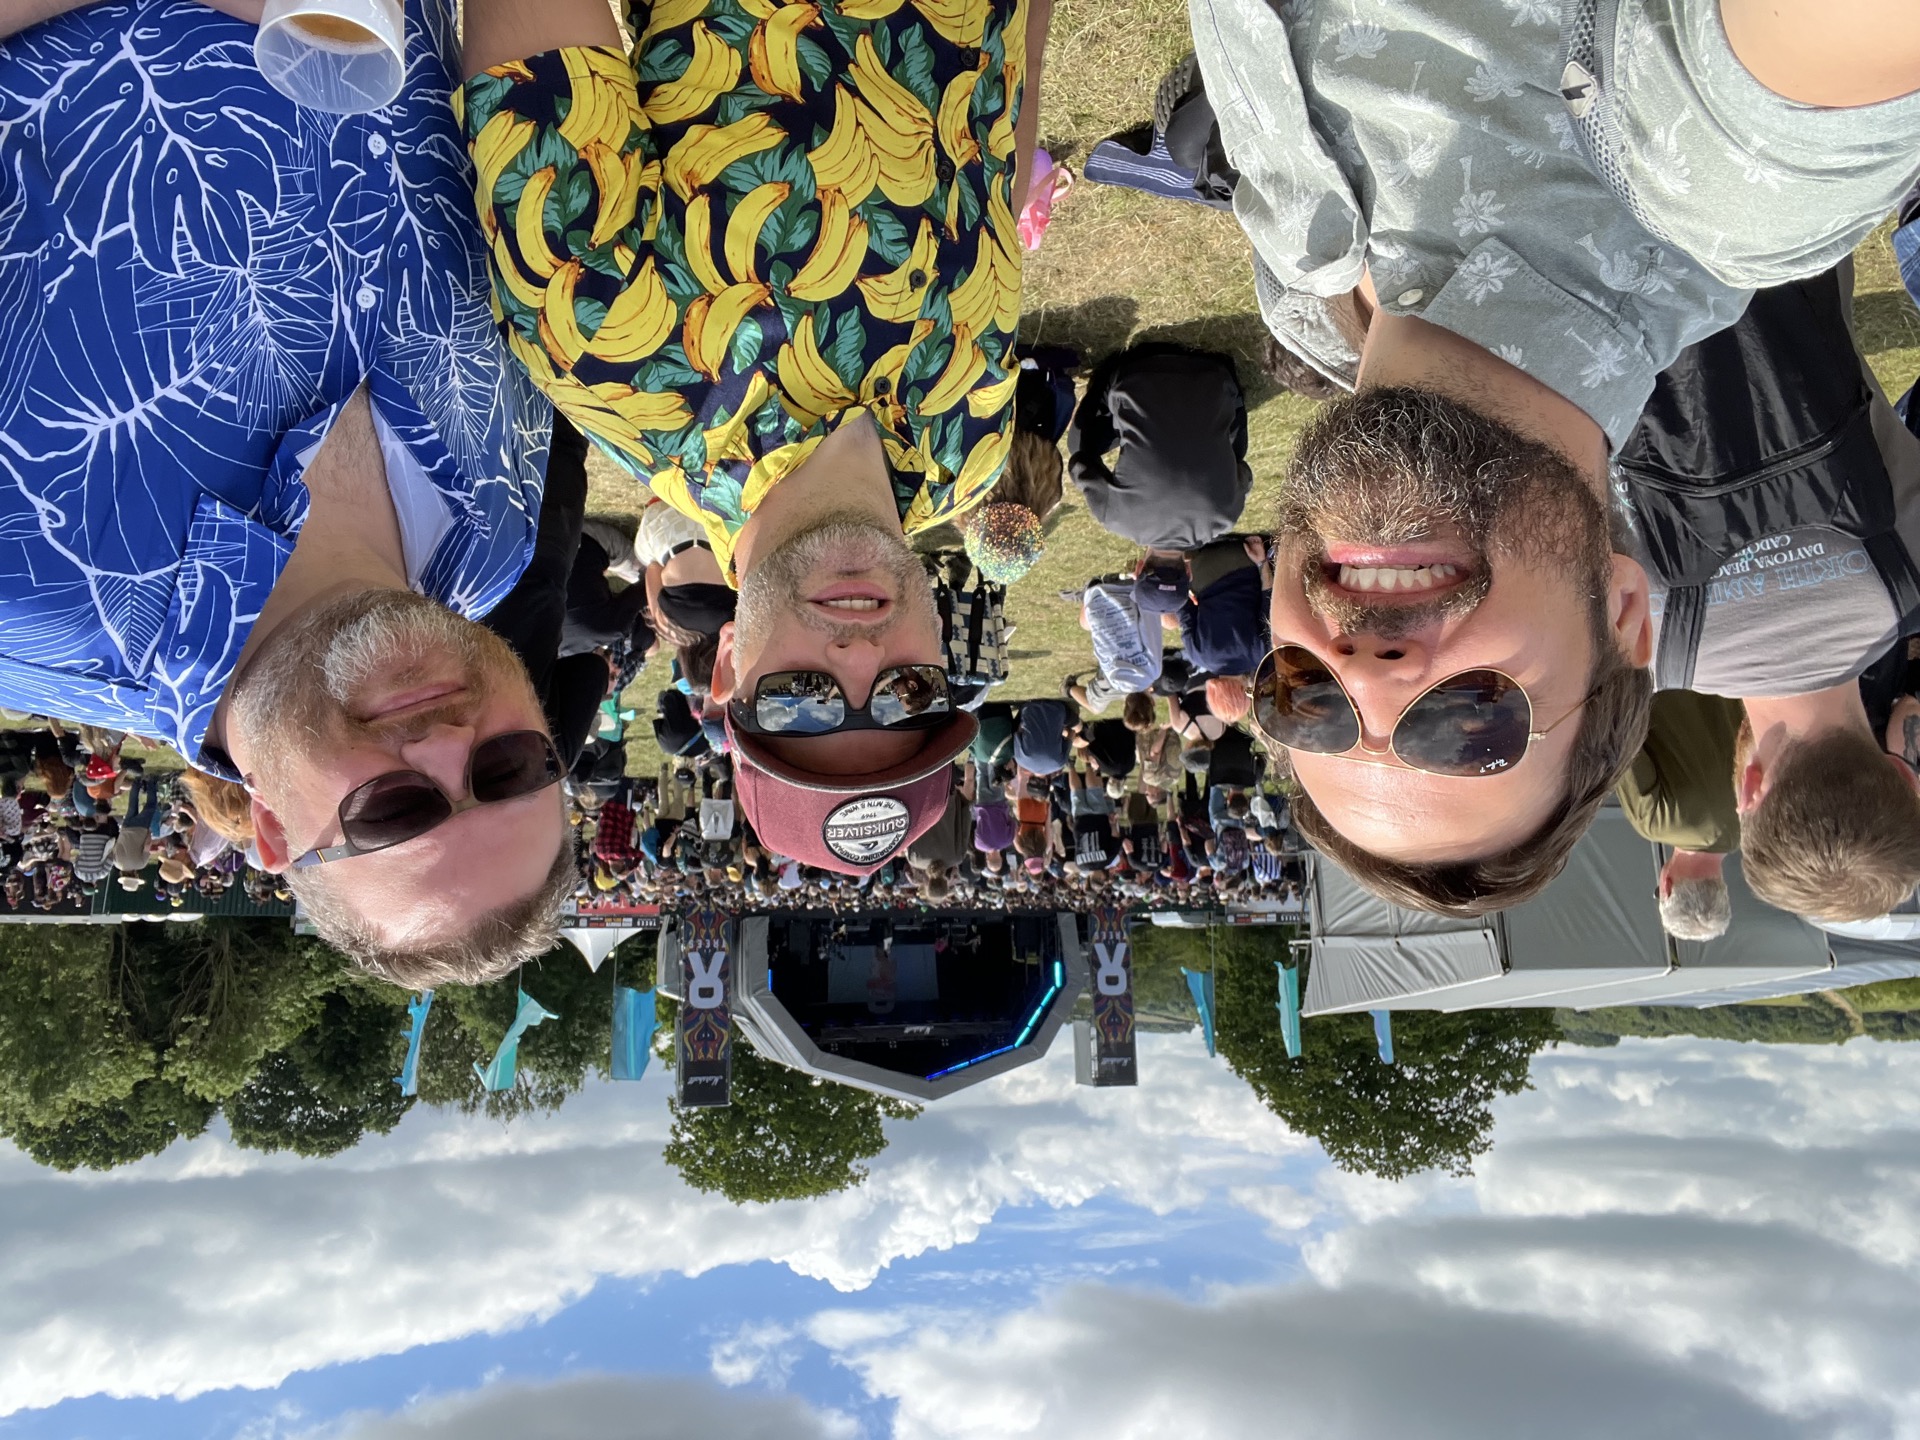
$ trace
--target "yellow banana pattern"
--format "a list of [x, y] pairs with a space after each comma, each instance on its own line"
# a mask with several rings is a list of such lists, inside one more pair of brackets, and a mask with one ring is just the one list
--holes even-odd
[[1014, 131], [1024, 85], [1026, 0], [655, 0], [630, 57], [599, 48], [568, 48], [499, 67], [466, 83], [459, 108], [476, 167], [476, 203], [495, 274], [495, 312], [506, 344], [557, 407], [669, 502], [702, 520], [726, 563], [734, 536], [760, 500], [836, 426], [864, 410], [878, 425], [907, 530], [938, 524], [982, 501], [999, 477], [1011, 437], [1021, 257], [1012, 202]]

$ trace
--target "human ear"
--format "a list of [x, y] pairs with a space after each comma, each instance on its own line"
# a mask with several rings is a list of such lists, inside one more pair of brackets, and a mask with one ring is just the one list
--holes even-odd
[[725, 705], [732, 697], [738, 685], [734, 667], [735, 657], [735, 622], [728, 621], [723, 623], [718, 633], [715, 657], [709, 694], [715, 705]]
[[1634, 558], [1616, 553], [1611, 556], [1608, 597], [1609, 626], [1623, 657], [1636, 668], [1645, 668], [1652, 663], [1654, 649], [1654, 635], [1650, 606], [1650, 584], [1645, 569]]
[[281, 820], [260, 796], [250, 793], [251, 813], [254, 829], [255, 847], [259, 855], [261, 869], [270, 874], [282, 874], [290, 869], [290, 849]]
[[1737, 768], [1734, 776], [1736, 809], [1743, 820], [1755, 810], [1766, 794], [1768, 782], [1765, 767], [1750, 754], [1745, 764]]

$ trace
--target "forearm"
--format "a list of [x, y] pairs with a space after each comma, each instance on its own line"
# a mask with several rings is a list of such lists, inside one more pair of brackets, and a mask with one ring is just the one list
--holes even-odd
[[1779, 95], [1805, 104], [1841, 108], [1877, 103], [1920, 89], [1920, 13], [1911, 0], [1719, 0], [1722, 22], [1735, 55], [1756, 80]]
[[1051, 16], [1052, 0], [1030, 0], [1025, 41], [1026, 67], [1020, 113], [1015, 126], [1017, 166], [1013, 192], [1016, 198], [1015, 214], [1024, 209], [1034, 172], [1034, 153], [1037, 147], [1044, 51]]
[[0, 0], [0, 39], [4, 39], [57, 16], [82, 7], [92, 0]]
[[464, 74], [470, 78], [493, 67], [561, 48], [581, 46], [607, 46], [619, 48], [623, 42], [609, 6], [602, 0], [468, 0], [464, 7], [462, 61]]

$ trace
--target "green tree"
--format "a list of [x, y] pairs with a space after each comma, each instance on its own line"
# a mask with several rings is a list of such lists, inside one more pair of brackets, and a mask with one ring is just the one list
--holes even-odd
[[[499, 981], [479, 987], [449, 986], [437, 990], [423, 1045], [419, 1097], [430, 1104], [453, 1105], [468, 1113], [482, 1112], [497, 1118], [556, 1109], [584, 1085], [589, 1075], [610, 1072], [613, 972], [589, 972], [577, 951], [566, 945]], [[513, 1021], [520, 988], [557, 1016], [525, 1033], [519, 1048], [520, 1083], [511, 1091], [493, 1095], [479, 1090], [472, 1066], [486, 1066]]]
[[121, 998], [122, 948], [117, 933], [104, 927], [13, 924], [0, 927], [0, 1011], [8, 1020], [0, 1029], [0, 1133], [14, 1133], [20, 1125], [53, 1126], [86, 1107], [116, 1104], [129, 1098], [137, 1085], [155, 1074], [159, 1055], [132, 1023]]
[[1313, 1137], [1340, 1168], [1396, 1180], [1433, 1169], [1455, 1174], [1470, 1173], [1473, 1159], [1490, 1147], [1491, 1100], [1527, 1089], [1530, 1058], [1558, 1034], [1551, 1011], [1519, 1009], [1448, 1014], [1402, 1010], [1394, 1015], [1395, 1066], [1381, 1064], [1370, 1017], [1364, 1014], [1320, 1017], [1305, 1022], [1301, 1060], [1288, 1060], [1278, 1025], [1275, 960], [1287, 957], [1283, 934], [1231, 929], [1216, 937], [1217, 1045], [1230, 1066], [1293, 1130]]
[[763, 1059], [735, 1040], [731, 1106], [708, 1109], [673, 1108], [673, 1126], [664, 1157], [694, 1189], [719, 1193], [735, 1203], [779, 1201], [825, 1195], [862, 1183], [869, 1173], [862, 1162], [882, 1153], [888, 1143], [882, 1121], [912, 1119], [919, 1107], [836, 1083], [825, 1082]]
[[1568, 1041], [1584, 1045], [1611, 1045], [1621, 1037], [1685, 1036], [1781, 1044], [1841, 1044], [1855, 1033], [1850, 1018], [1838, 1008], [1813, 996], [1788, 1004], [1738, 1004], [1700, 1008], [1678, 1007], [1606, 1007], [1583, 1012], [1563, 1010], [1554, 1012], [1557, 1026]]
[[22, 1150], [38, 1162], [66, 1172], [81, 1168], [108, 1170], [163, 1151], [177, 1138], [191, 1138], [203, 1132], [218, 1107], [165, 1079], [149, 1079], [137, 1083], [125, 1097], [111, 1101], [71, 1107], [53, 1123], [26, 1121], [15, 1123], [8, 1132]]
[[246, 1085], [222, 1106], [235, 1143], [262, 1151], [290, 1150], [303, 1156], [320, 1157], [339, 1153], [356, 1145], [367, 1131], [389, 1132], [412, 1104], [388, 1078], [381, 1089], [371, 1088], [354, 1103], [343, 1101], [336, 1088], [316, 1086], [292, 1054], [281, 1052], [264, 1057]]

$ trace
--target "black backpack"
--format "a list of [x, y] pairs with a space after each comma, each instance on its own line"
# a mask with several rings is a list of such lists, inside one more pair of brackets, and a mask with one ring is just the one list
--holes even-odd
[[1875, 396], [1865, 379], [1847, 314], [1853, 272], [1849, 261], [1821, 276], [1758, 292], [1739, 323], [1686, 349], [1659, 379], [1636, 429], [1615, 459], [1652, 570], [1667, 589], [1654, 675], [1658, 688], [1684, 688], [1692, 681], [1706, 609], [1708, 584], [1719, 567], [1751, 545], [1796, 528], [1820, 526], [1861, 542], [1899, 615], [1903, 634], [1920, 613], [1920, 573], [1895, 526], [1895, 495], [1872, 425]]

